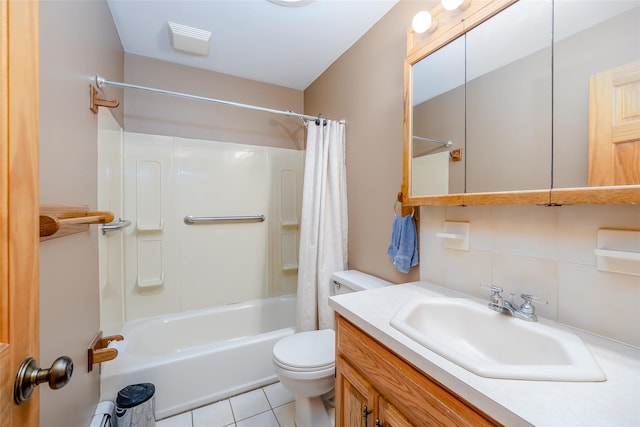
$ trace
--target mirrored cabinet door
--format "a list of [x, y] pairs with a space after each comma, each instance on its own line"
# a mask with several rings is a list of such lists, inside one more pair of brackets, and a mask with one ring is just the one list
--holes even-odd
[[[437, 7], [432, 10], [439, 23], [436, 29], [418, 36], [409, 29], [405, 67], [405, 126], [403, 191], [412, 205], [513, 204], [640, 203], [640, 0], [486, 0], [481, 3], [474, 0], [461, 10], [451, 12]], [[451, 155], [460, 150], [459, 162]]]
[[466, 193], [533, 190], [551, 188], [552, 124], [552, 0], [521, 0], [501, 12], [466, 34], [466, 112], [467, 158]]
[[464, 192], [464, 160], [453, 162], [450, 155], [451, 150], [465, 149], [465, 37], [461, 36], [412, 66], [412, 111], [413, 117], [412, 140], [411, 195], [415, 196], [455, 194]]
[[553, 188], [557, 188], [640, 184], [640, 1], [630, 0], [601, 0], [579, 1], [556, 0], [554, 7], [554, 108]]

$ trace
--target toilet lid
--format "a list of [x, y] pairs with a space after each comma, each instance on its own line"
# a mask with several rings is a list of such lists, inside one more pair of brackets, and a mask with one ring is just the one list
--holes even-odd
[[276, 343], [273, 349], [273, 353], [274, 357], [278, 363], [296, 369], [306, 369], [323, 368], [335, 364], [335, 335], [332, 329], [312, 331], [296, 333], [285, 338]]

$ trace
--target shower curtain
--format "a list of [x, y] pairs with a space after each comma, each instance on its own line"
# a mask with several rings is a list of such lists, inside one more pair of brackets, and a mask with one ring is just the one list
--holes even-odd
[[347, 269], [347, 205], [345, 151], [345, 123], [333, 120], [307, 121], [307, 139], [303, 187], [297, 295], [297, 331], [333, 328], [333, 311], [328, 306], [330, 276], [333, 272]]

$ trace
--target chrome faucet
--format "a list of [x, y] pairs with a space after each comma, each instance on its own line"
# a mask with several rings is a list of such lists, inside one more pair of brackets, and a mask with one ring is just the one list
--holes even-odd
[[520, 294], [524, 302], [519, 306], [513, 302], [514, 296], [512, 292], [510, 300], [505, 300], [502, 296], [503, 289], [494, 285], [480, 285], [489, 288], [491, 292], [488, 307], [493, 310], [502, 313], [508, 313], [517, 318], [527, 321], [537, 322], [537, 317], [535, 313], [535, 306], [531, 303], [534, 301], [548, 304], [548, 301], [543, 300], [529, 294]]

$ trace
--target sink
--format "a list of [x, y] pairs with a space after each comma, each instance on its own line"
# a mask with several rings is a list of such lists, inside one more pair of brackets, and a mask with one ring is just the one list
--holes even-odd
[[493, 311], [485, 305], [470, 299], [460, 298], [433, 297], [413, 300], [406, 302], [390, 320], [391, 326], [418, 343], [454, 363], [480, 376], [492, 378], [523, 380], [571, 381], [606, 381], [606, 376], [581, 339], [574, 333], [539, 322], [529, 322]]

